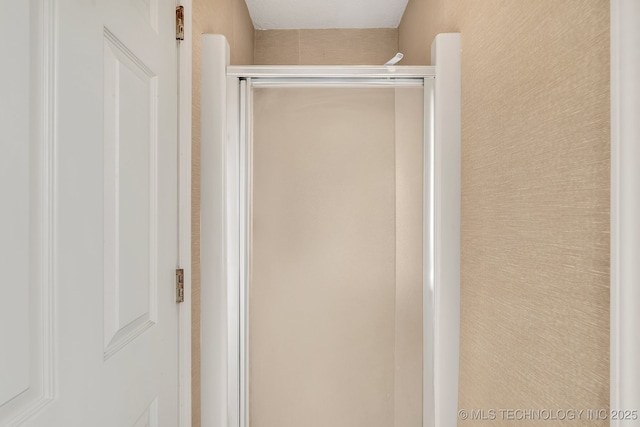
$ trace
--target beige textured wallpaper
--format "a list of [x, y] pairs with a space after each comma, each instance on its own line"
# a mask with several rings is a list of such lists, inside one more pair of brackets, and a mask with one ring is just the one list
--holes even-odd
[[462, 230], [461, 342], [459, 408], [496, 410], [493, 421], [461, 420], [460, 425], [602, 425], [608, 425], [608, 421], [589, 420], [586, 411], [579, 420], [569, 421], [511, 420], [499, 409], [608, 409], [609, 388], [609, 2], [604, 0], [547, 0], [528, 2], [497, 0], [411, 0], [399, 29], [400, 50], [406, 54], [406, 64], [428, 64], [430, 42], [438, 32], [460, 31], [462, 36]]
[[348, 29], [306, 30], [259, 30], [255, 32], [255, 64], [260, 65], [382, 65], [398, 52], [398, 29], [378, 28], [380, 29]]
[[200, 91], [201, 35], [207, 33], [224, 34], [229, 42], [231, 49], [231, 63], [241, 65], [253, 64], [253, 56], [254, 28], [244, 0], [193, 0], [193, 26], [192, 30], [193, 42], [192, 60], [193, 65], [192, 96], [192, 217], [192, 393], [193, 427], [200, 427], [200, 276]]

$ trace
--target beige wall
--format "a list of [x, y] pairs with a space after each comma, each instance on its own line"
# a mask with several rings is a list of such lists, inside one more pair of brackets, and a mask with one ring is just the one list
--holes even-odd
[[201, 34], [209, 33], [224, 34], [229, 42], [231, 50], [231, 63], [241, 65], [253, 64], [253, 56], [254, 28], [244, 0], [193, 0], [193, 26], [192, 30], [193, 42], [193, 91], [192, 106], [193, 110], [192, 131], [192, 153], [193, 157], [192, 166], [192, 391], [193, 427], [200, 427], [200, 287], [200, 92]]
[[[430, 42], [438, 32], [461, 31], [462, 39], [462, 242], [460, 408], [470, 409], [513, 408], [608, 408], [609, 392], [609, 2], [604, 0], [545, 0], [533, 2], [486, 0], [411, 0], [399, 29], [400, 50], [406, 54], [405, 64], [428, 64]], [[494, 422], [468, 421], [469, 425], [514, 425], [498, 416]], [[608, 421], [594, 422], [584, 420], [566, 425], [608, 425]], [[517, 425], [549, 425], [549, 421], [521, 422]]]
[[398, 29], [339, 29], [317, 30], [259, 30], [255, 32], [255, 64], [260, 65], [382, 65], [396, 54], [398, 50]]

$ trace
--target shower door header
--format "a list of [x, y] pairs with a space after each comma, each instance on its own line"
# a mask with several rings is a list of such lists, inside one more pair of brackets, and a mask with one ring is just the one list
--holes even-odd
[[227, 66], [227, 77], [250, 78], [310, 78], [337, 79], [341, 78], [352, 79], [378, 79], [382, 78], [405, 79], [414, 79], [435, 78], [436, 72], [436, 67], [432, 66]]

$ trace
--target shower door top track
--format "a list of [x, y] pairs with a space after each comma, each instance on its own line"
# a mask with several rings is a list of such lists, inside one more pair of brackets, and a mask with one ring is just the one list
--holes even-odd
[[414, 79], [435, 78], [436, 72], [436, 66], [227, 66], [227, 76], [241, 78], [267, 78], [290, 79], [302, 78], [339, 79]]

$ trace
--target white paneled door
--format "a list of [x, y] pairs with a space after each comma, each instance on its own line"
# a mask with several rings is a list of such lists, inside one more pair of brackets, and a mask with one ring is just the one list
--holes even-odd
[[0, 304], [0, 426], [57, 427], [174, 427], [178, 425], [178, 307], [175, 301], [175, 273], [178, 241], [177, 53], [175, 37], [175, 0], [2, 0], [0, 23], [6, 36], [1, 47], [0, 151], [0, 266], [2, 277]]

